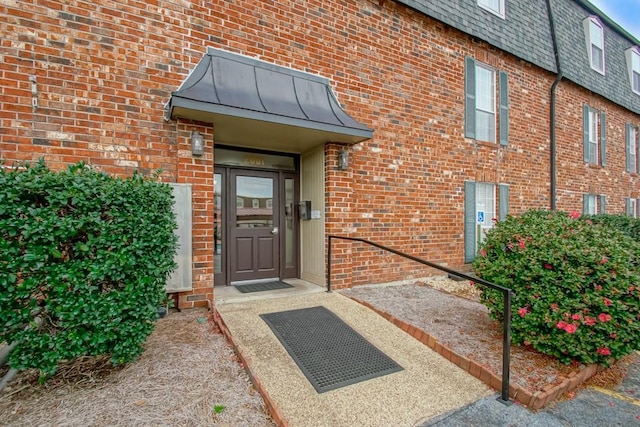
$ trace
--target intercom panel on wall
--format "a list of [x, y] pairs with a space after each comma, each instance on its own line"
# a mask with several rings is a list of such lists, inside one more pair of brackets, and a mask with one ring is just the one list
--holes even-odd
[[311, 218], [311, 201], [300, 201], [298, 205], [298, 209], [299, 217], [300, 220], [310, 220]]

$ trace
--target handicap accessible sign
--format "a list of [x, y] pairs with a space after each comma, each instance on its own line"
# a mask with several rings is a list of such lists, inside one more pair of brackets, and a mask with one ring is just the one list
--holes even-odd
[[483, 211], [478, 211], [477, 214], [477, 223], [483, 224], [485, 221], [485, 212]]

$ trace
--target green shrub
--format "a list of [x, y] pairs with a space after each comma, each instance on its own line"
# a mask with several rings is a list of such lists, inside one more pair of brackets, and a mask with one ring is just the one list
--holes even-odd
[[588, 218], [591, 219], [594, 224], [602, 224], [616, 229], [635, 240], [636, 242], [640, 242], [640, 220], [629, 216], [624, 215], [602, 214], [591, 216]]
[[172, 207], [173, 199], [170, 187], [135, 174], [127, 179], [112, 178], [81, 164], [71, 166], [65, 171], [51, 172], [41, 160], [36, 164], [0, 169], [0, 341], [19, 343], [8, 359], [10, 366], [17, 369], [36, 368], [46, 375], [54, 373], [59, 362], [83, 355], [110, 355], [113, 364], [129, 362], [141, 353], [143, 343], [154, 327], [158, 306], [163, 301], [165, 280], [174, 267], [173, 258], [177, 243], [173, 231], [176, 225]]
[[[515, 294], [512, 301], [512, 335], [514, 343], [528, 345], [543, 353], [554, 356], [565, 363], [575, 360], [584, 363], [608, 363], [640, 348], [640, 288], [638, 269], [638, 243], [616, 229], [603, 224], [594, 224], [591, 218], [580, 218], [578, 213], [532, 211], [517, 217], [510, 217], [499, 223], [490, 231], [473, 264], [476, 274], [480, 277], [513, 290]], [[483, 290], [481, 301], [488, 307], [493, 318], [501, 320], [503, 305], [501, 292]]]

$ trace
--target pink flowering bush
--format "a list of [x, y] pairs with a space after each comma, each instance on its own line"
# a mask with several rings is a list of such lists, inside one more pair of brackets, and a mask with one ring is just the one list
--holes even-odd
[[[479, 277], [513, 290], [512, 309], [512, 338], [515, 345], [530, 345], [538, 351], [556, 357], [563, 362], [599, 363], [606, 365], [640, 348], [640, 243], [613, 227], [573, 213], [541, 211], [531, 211], [517, 217], [509, 217], [490, 230], [473, 264], [474, 271]], [[488, 307], [493, 318], [501, 320], [503, 309], [502, 293], [482, 288], [481, 301]]]

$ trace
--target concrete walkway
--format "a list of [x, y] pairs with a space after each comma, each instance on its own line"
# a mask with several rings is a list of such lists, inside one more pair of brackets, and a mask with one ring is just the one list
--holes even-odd
[[[463, 371], [369, 309], [337, 293], [308, 292], [286, 296], [285, 292], [277, 298], [229, 299], [216, 304], [216, 309], [232, 336], [253, 377], [257, 379], [268, 396], [267, 405], [274, 407], [289, 427], [311, 426], [315, 427], [368, 426], [415, 426], [451, 413], [486, 397], [496, 395], [485, 384]], [[324, 393], [318, 394], [259, 315], [269, 313], [315, 306], [323, 306], [332, 311], [405, 370]]]

